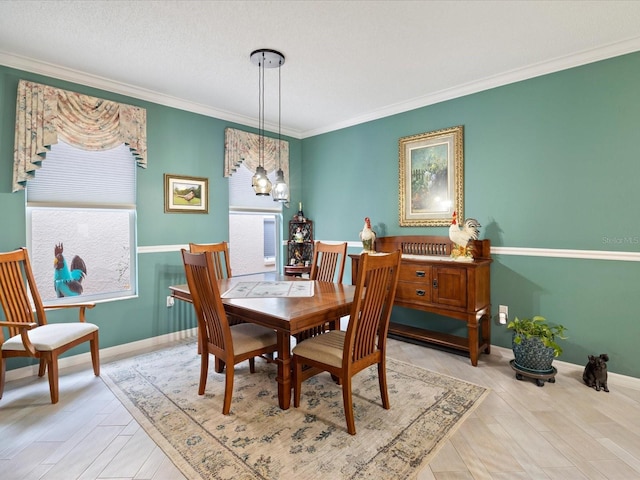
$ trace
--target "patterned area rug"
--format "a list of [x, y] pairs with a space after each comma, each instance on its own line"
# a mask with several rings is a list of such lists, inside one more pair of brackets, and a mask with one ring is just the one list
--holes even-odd
[[415, 477], [444, 442], [489, 392], [485, 388], [388, 358], [387, 375], [391, 409], [386, 411], [381, 405], [376, 367], [365, 370], [354, 377], [353, 386], [357, 435], [351, 436], [346, 432], [341, 389], [327, 374], [321, 374], [303, 383], [301, 406], [284, 411], [279, 408], [277, 399], [276, 366], [256, 359], [256, 374], [250, 374], [247, 361], [236, 366], [233, 400], [230, 415], [221, 415], [225, 375], [214, 373], [212, 357], [205, 396], [197, 395], [200, 360], [193, 340], [147, 354], [103, 365], [103, 379], [147, 432], [188, 479], [314, 479], [318, 478], [371, 479], [402, 479]]

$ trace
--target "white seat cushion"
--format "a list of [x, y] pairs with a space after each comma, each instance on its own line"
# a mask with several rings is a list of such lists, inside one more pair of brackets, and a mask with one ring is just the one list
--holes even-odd
[[242, 323], [230, 327], [233, 342], [234, 354], [239, 355], [256, 350], [271, 346], [277, 346], [277, 337], [274, 330], [261, 326], [249, 323]]
[[341, 367], [346, 331], [334, 330], [305, 340], [296, 345], [292, 351], [294, 355], [297, 355], [317, 361], [336, 367]]
[[[40, 326], [28, 332], [29, 339], [37, 351], [51, 351], [99, 329], [96, 324], [77, 322], [79, 323], [53, 323]], [[21, 336], [19, 334], [7, 340], [2, 346], [2, 350], [21, 351], [25, 351]]]

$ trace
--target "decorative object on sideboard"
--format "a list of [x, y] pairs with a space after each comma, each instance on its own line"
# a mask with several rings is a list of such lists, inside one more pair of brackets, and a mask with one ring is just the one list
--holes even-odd
[[360, 240], [362, 241], [363, 249], [363, 253], [368, 253], [375, 252], [374, 243], [375, 245], [376, 233], [372, 229], [370, 219], [369, 217], [365, 217], [363, 230], [359, 234]]
[[[279, 74], [281, 66], [284, 64], [285, 59], [284, 55], [274, 50], [266, 49], [260, 49], [253, 51], [250, 55], [251, 62], [258, 66], [259, 76], [259, 113], [258, 117], [259, 141], [259, 159], [255, 174], [252, 178], [252, 187], [254, 188], [256, 195], [263, 196], [270, 195], [272, 188], [272, 184], [267, 176], [267, 172], [264, 167], [265, 133], [264, 82], [265, 68], [278, 68]], [[277, 182], [281, 181], [284, 182], [284, 177], [279, 163], [278, 165], [279, 169], [277, 174], [278, 178]], [[278, 193], [279, 197], [284, 189], [280, 184]], [[287, 201], [288, 197], [281, 201]]]
[[557, 371], [552, 365], [553, 359], [562, 355], [562, 349], [557, 340], [566, 339], [566, 328], [562, 325], [550, 325], [543, 316], [534, 316], [530, 318], [516, 318], [508, 324], [507, 328], [513, 330], [512, 347], [515, 359], [511, 361], [511, 366], [516, 372], [516, 377], [519, 381], [524, 377], [534, 378], [538, 386], [544, 386], [545, 380], [554, 384]]
[[588, 362], [583, 373], [583, 380], [587, 386], [594, 388], [597, 391], [604, 390], [605, 392], [609, 392], [607, 381], [608, 374], [607, 373], [607, 367], [606, 362], [610, 361], [608, 354], [600, 354], [599, 356], [591, 355], [588, 356]]
[[464, 262], [469, 262], [473, 261], [473, 253], [469, 245], [469, 240], [477, 240], [479, 237], [479, 227], [481, 227], [480, 223], [475, 219], [468, 217], [460, 227], [457, 223], [457, 212], [453, 211], [452, 220], [449, 230], [449, 237], [454, 244], [451, 252], [451, 256], [454, 260]]

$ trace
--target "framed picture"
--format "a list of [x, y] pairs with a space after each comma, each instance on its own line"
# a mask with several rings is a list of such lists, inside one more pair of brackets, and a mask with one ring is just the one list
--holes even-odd
[[463, 192], [464, 160], [463, 149], [463, 125], [445, 129], [399, 138], [399, 226], [450, 226], [453, 212], [457, 212], [458, 218], [464, 218], [463, 207], [464, 203]]
[[164, 187], [165, 213], [208, 213], [208, 179], [200, 177], [189, 177], [170, 174], [164, 174]]

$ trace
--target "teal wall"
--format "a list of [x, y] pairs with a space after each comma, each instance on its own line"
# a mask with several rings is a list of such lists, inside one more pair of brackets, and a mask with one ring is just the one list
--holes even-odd
[[[447, 227], [400, 227], [398, 220], [398, 138], [463, 124], [464, 128], [465, 174], [465, 216], [477, 218], [482, 225], [481, 238], [490, 238], [492, 246], [640, 252], [640, 160], [639, 156], [640, 108], [640, 53], [636, 53], [504, 86], [303, 140], [303, 194], [306, 214], [315, 219], [316, 238], [357, 241], [364, 217], [369, 216], [378, 235], [447, 235]], [[640, 314], [636, 304], [640, 295], [640, 262], [495, 255], [492, 267], [492, 303], [494, 316], [500, 303], [509, 306], [510, 316], [526, 317], [539, 314], [568, 328], [569, 339], [563, 343], [565, 350], [562, 360], [585, 365], [588, 354], [609, 353], [609, 371], [640, 377], [636, 350], [640, 337]], [[402, 308], [394, 308], [393, 321], [458, 333], [465, 329], [457, 322]], [[510, 348], [510, 333], [494, 321], [491, 344]], [[631, 239], [625, 243], [607, 243], [607, 239]]]
[[[640, 248], [638, 132], [640, 128], [640, 52], [501, 87], [303, 140], [290, 139], [292, 206], [303, 200], [305, 214], [314, 221], [316, 239], [357, 241], [365, 216], [370, 216], [378, 235], [447, 235], [447, 227], [398, 227], [398, 138], [458, 125], [464, 125], [465, 169], [465, 216], [480, 219], [482, 237], [491, 239], [493, 246], [638, 252]], [[25, 244], [24, 193], [11, 193], [16, 86], [20, 77], [147, 108], [149, 168], [138, 170], [138, 245], [159, 246], [228, 239], [227, 182], [222, 176], [224, 127], [246, 128], [224, 121], [0, 66], [0, 172], [0, 220], [6, 227], [0, 240], [1, 252]], [[587, 354], [609, 353], [609, 371], [640, 378], [635, 346], [640, 339], [640, 320], [636, 303], [640, 295], [640, 262], [520, 256], [495, 254], [492, 269], [492, 300], [494, 315], [498, 304], [509, 304], [511, 317], [539, 314], [568, 327], [569, 335], [562, 360], [584, 365]], [[164, 305], [169, 284], [185, 281], [178, 252], [139, 254], [140, 295], [137, 299], [101, 304], [89, 313], [90, 320], [100, 325], [102, 348], [122, 344], [194, 326], [188, 307], [180, 305], [168, 310]], [[163, 173], [205, 176], [210, 180], [210, 211], [208, 215], [164, 214]], [[461, 326], [458, 322], [396, 307], [393, 320], [448, 331]], [[511, 337], [502, 325], [494, 324], [491, 343], [509, 348]], [[605, 239], [634, 238], [633, 243], [606, 243]], [[287, 221], [295, 208], [283, 214]], [[351, 277], [348, 265], [344, 281]]]

